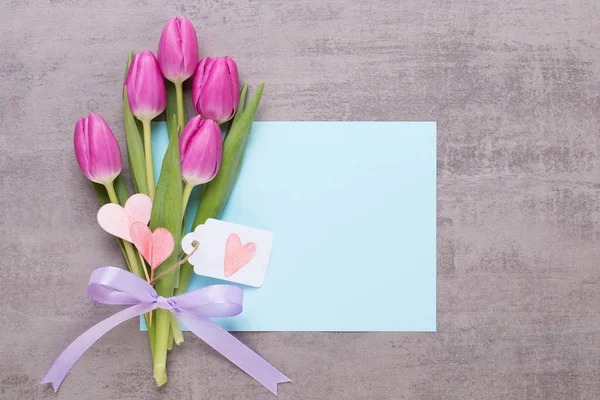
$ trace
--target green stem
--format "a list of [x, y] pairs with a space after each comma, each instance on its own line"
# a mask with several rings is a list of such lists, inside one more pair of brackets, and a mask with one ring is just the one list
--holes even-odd
[[[168, 351], [172, 350], [173, 346], [173, 342], [174, 338], [173, 337], [172, 330], [170, 330], [167, 342], [167, 349]], [[173, 320], [174, 315], [171, 315], [171, 319]], [[171, 324], [173, 323], [171, 320]]]
[[155, 322], [153, 325], [155, 332], [155, 350], [153, 354], [154, 362], [154, 371], [153, 375], [157, 386], [161, 386], [167, 383], [166, 365], [168, 341], [171, 323], [171, 312], [168, 310], [159, 308], [155, 310]]
[[179, 128], [179, 132], [181, 133], [184, 127], [184, 104], [183, 95], [182, 82], [177, 82], [179, 83], [175, 83], [176, 94], [177, 114], [177, 120]]
[[[180, 285], [174, 289], [174, 296], [183, 294], [187, 291], [187, 287], [191, 278], [193, 274], [193, 266], [187, 262], [179, 267], [180, 277]], [[171, 329], [175, 343], [179, 346], [184, 342], [184, 338], [181, 329], [180, 325], [176, 318], [172, 314]]]
[[155, 183], [153, 163], [152, 153], [151, 130], [151, 121], [142, 121], [143, 126], [144, 140], [145, 163], [146, 167], [146, 173], [149, 196], [152, 199], [154, 199], [155, 189]]
[[143, 272], [142, 271], [136, 258], [135, 250], [131, 243], [127, 242], [128, 241], [123, 241], [124, 247], [127, 254], [127, 256], [130, 261], [131, 268], [133, 273], [141, 278], [145, 280], [145, 277]]
[[181, 345], [184, 341], [183, 335], [181, 329], [179, 322], [176, 317], [172, 314], [171, 317], [171, 328], [172, 338], [175, 342], [176, 345]]
[[[193, 188], [194, 187], [186, 183], [185, 184], [184, 189], [182, 195], [182, 214], [183, 218], [182, 229], [185, 230], [185, 213], [188, 201]], [[175, 279], [174, 288], [180, 287], [179, 286], [180, 274], [180, 270], [176, 268], [175, 273]], [[175, 330], [180, 332], [179, 328], [174, 328]], [[184, 340], [181, 338], [182, 342]]]
[[180, 283], [179, 287], [174, 290], [174, 295], [178, 295], [183, 294], [187, 291], [187, 287], [192, 276], [193, 272], [193, 266], [187, 262], [180, 267]]
[[[175, 344], [180, 345], [184, 342], [184, 340], [180, 325], [176, 318], [172, 315], [171, 322], [171, 328], [172, 338], [175, 342]], [[185, 211], [191, 194], [194, 186], [188, 183], [185, 183], [182, 200], [182, 209], [183, 215], [185, 215]], [[179, 279], [181, 282], [181, 270], [184, 266], [190, 264], [184, 263], [177, 271], [179, 274]], [[185, 281], [185, 286], [183, 289], [183, 293], [185, 293], [191, 274]], [[174, 290], [177, 291], [179, 288], [179, 284]]]
[[[123, 240], [123, 244], [126, 252], [129, 263], [133, 273], [142, 278], [145, 279], [144, 275], [139, 265], [135, 250], [130, 242]], [[112, 203], [119, 204], [119, 201], [112, 182], [105, 184], [109, 198]]]
[[109, 198], [110, 201], [115, 204], [120, 204], [118, 197], [114, 188], [113, 182], [112, 181], [103, 185], [105, 186], [105, 187], [107, 191]]
[[182, 213], [184, 217], [185, 215], [185, 211], [191, 194], [194, 187], [194, 186], [186, 182], [183, 190], [182, 205]]
[[[125, 240], [122, 240], [123, 246], [125, 250], [129, 263], [128, 264], [130, 268], [131, 272], [143, 279], [145, 279], [145, 276], [141, 269], [136, 256], [136, 251], [133, 247], [131, 243]], [[110, 201], [115, 204], [120, 204], [118, 197], [114, 188], [113, 182], [109, 182], [104, 185], [106, 188]], [[149, 335], [151, 348], [151, 351], [154, 352], [154, 341], [155, 343], [153, 332], [148, 328]], [[149, 320], [149, 314], [144, 314], [147, 327], [150, 327]]]

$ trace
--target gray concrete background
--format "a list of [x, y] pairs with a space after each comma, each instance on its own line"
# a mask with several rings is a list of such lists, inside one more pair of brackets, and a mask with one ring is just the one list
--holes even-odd
[[[122, 139], [120, 92], [127, 49], [155, 49], [164, 22], [173, 15], [186, 15], [197, 27], [202, 55], [231, 55], [236, 59], [244, 79], [267, 82], [258, 120], [438, 120], [438, 333], [243, 333], [236, 335], [292, 378], [293, 384], [280, 385], [280, 399], [600, 399], [600, 205], [600, 4], [595, 0], [450, 0], [168, 1], [3, 0], [0, 25], [1, 215], [0, 399], [274, 399], [271, 394], [200, 341], [186, 334], [185, 350], [174, 350], [169, 359], [169, 384], [161, 389], [154, 388], [145, 334], [137, 332], [136, 321], [127, 322], [105, 336], [82, 357], [55, 397], [51, 387], [37, 384], [57, 354], [88, 326], [117, 310], [88, 300], [84, 290], [91, 269], [98, 263], [121, 263], [118, 247], [95, 223], [96, 198], [73, 158], [72, 133], [76, 119], [93, 111], [103, 115]], [[378, 140], [375, 133], [365, 132], [365, 140]]]

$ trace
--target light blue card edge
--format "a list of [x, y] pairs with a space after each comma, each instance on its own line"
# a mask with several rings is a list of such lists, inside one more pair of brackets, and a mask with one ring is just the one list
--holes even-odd
[[[437, 205], [437, 121], [256, 121], [252, 124], [275, 124], [298, 123], [323, 124], [363, 124], [367, 125], [378, 124], [384, 125], [389, 124], [432, 124], [435, 134], [434, 138], [435, 154], [435, 173], [436, 179], [434, 190], [435, 201]], [[153, 160], [155, 171], [160, 171], [166, 148], [168, 144], [167, 129], [166, 122], [162, 121], [152, 122]], [[315, 331], [316, 330], [284, 330], [291, 332], [302, 332], [306, 331], [325, 332], [437, 332], [437, 262], [434, 270], [435, 276], [433, 284], [433, 299], [435, 306], [433, 325], [429, 328], [410, 330], [394, 330], [390, 329], [364, 330], [331, 330], [327, 329]], [[186, 232], [190, 232], [196, 207], [187, 207], [186, 214], [187, 225]], [[190, 205], [198, 204], [200, 192], [199, 187], [196, 187], [190, 199]], [[140, 317], [140, 331], [148, 331], [143, 317]], [[232, 332], [261, 332], [254, 330], [246, 330], [226, 329]], [[437, 251], [437, 213], [436, 211], [435, 242], [436, 253]], [[180, 324], [183, 331], [189, 331], [184, 325]], [[155, 177], [158, 181], [159, 172]], [[225, 283], [230, 283], [232, 282], [221, 281]]]

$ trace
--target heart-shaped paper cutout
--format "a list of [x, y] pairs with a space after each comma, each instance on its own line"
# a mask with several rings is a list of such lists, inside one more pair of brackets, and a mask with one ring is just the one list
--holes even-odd
[[152, 208], [152, 200], [146, 194], [135, 194], [128, 199], [123, 207], [117, 204], [111, 203], [102, 206], [98, 212], [97, 216], [97, 220], [99, 224], [105, 231], [126, 241], [131, 242], [130, 229], [132, 224], [138, 222], [147, 225], [150, 220]]
[[242, 246], [241, 239], [237, 234], [234, 233], [228, 236], [226, 243], [224, 261], [224, 276], [228, 277], [234, 274], [251, 261], [255, 254], [256, 250], [256, 246], [254, 242], [249, 242]]
[[130, 233], [133, 243], [153, 270], [155, 269], [170, 256], [174, 249], [174, 240], [170, 232], [164, 228], [156, 228], [153, 233], [146, 224], [139, 222], [131, 224]]

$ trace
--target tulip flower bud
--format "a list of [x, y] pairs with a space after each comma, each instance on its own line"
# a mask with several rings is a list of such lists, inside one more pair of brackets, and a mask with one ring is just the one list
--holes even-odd
[[106, 185], [111, 183], [120, 173], [122, 169], [122, 160], [118, 143], [110, 128], [103, 118], [96, 114], [92, 113], [86, 118], [82, 118], [76, 123], [74, 134], [74, 145], [76, 158], [81, 170], [88, 179], [94, 182]]
[[192, 95], [194, 106], [197, 112], [202, 118], [213, 120], [219, 124], [221, 124], [231, 119], [234, 115], [238, 106], [239, 96], [239, 90], [238, 71], [235, 62], [229, 57], [211, 58], [207, 57], [200, 61], [196, 69], [192, 87]]
[[181, 158], [181, 171], [183, 180], [188, 184], [193, 186], [205, 183], [211, 181], [216, 175], [220, 166], [222, 155], [222, 136], [221, 131], [217, 123], [212, 120], [203, 120], [200, 116], [196, 116], [188, 122], [180, 137], [179, 142]]
[[165, 78], [174, 83], [179, 83], [184, 81], [193, 75], [195, 69], [198, 61], [198, 46], [196, 33], [194, 28], [190, 21], [185, 18], [174, 17], [166, 23], [160, 38], [157, 55], [161, 71]]
[[125, 83], [132, 113], [141, 121], [150, 121], [164, 111], [166, 107], [167, 99], [165, 83], [156, 58], [152, 52], [147, 50], [133, 55]]

